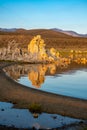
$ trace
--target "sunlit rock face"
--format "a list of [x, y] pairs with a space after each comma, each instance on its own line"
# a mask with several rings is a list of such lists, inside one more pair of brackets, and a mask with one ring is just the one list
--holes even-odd
[[48, 58], [48, 56], [46, 52], [44, 40], [42, 39], [40, 35], [35, 36], [32, 40], [31, 40], [29, 45], [28, 46], [28, 52], [32, 54], [33, 55], [37, 55], [37, 59], [42, 60], [47, 60]]
[[3, 60], [17, 61], [28, 62], [36, 63], [37, 62], [56, 62], [54, 61], [58, 60], [59, 56], [59, 52], [56, 49], [52, 48], [47, 50], [45, 47], [46, 47], [46, 45], [44, 41], [41, 37], [42, 36], [38, 35], [34, 37], [30, 42], [28, 46], [28, 49], [27, 47], [25, 52], [23, 48], [20, 48], [19, 44], [14, 41], [14, 40], [9, 42], [8, 45], [8, 46], [9, 47], [0, 49], [0, 59]]
[[57, 60], [59, 57], [59, 53], [55, 48], [51, 48], [49, 51], [50, 56], [49, 59], [49, 60], [53, 61], [51, 60]]
[[[59, 51], [54, 48], [46, 49], [46, 45], [44, 41], [41, 37], [42, 36], [38, 35], [34, 37], [33, 38], [30, 42], [28, 46], [28, 48], [21, 48], [18, 43], [14, 40], [8, 42], [8, 46], [6, 47], [0, 48], [0, 60], [13, 61], [17, 61], [31, 63], [57, 63], [61, 62], [61, 61], [65, 63], [69, 63], [74, 60], [76, 63], [87, 64], [87, 51], [83, 51], [83, 52], [79, 50], [78, 51], [74, 50], [72, 50], [66, 54], [62, 54], [61, 51], [59, 55]], [[23, 43], [20, 43], [20, 45], [21, 44]]]
[[47, 45], [45, 44], [43, 39], [42, 39], [40, 35], [38, 35], [33, 38], [28, 46], [28, 52], [32, 54], [33, 56], [36, 55], [37, 56], [37, 60], [38, 58], [41, 62], [42, 60], [45, 61], [53, 62], [53, 61], [58, 59], [59, 57], [59, 53], [56, 49], [52, 48], [50, 50], [46, 50], [45, 46]]

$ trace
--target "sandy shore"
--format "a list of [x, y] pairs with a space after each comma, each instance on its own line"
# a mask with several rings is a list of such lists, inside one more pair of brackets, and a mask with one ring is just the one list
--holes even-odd
[[5, 75], [5, 74], [2, 70], [3, 67], [9, 64], [9, 63], [0, 62], [0, 101], [6, 101], [14, 103], [15, 107], [24, 108], [29, 108], [29, 104], [34, 103], [42, 104], [41, 105], [42, 107], [44, 112], [60, 114], [65, 116], [69, 116], [71, 117], [83, 119], [87, 120], [87, 100], [75, 99], [76, 98], [67, 97], [59, 95], [57, 95], [49, 93], [43, 92], [29, 88], [26, 87], [17, 83]]

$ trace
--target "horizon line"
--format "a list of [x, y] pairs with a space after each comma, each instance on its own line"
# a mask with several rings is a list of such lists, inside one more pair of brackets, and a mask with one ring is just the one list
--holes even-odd
[[34, 30], [38, 29], [36, 30], [42, 29], [46, 30], [57, 29], [63, 31], [72, 31], [78, 34], [83, 34], [83, 35], [87, 34], [87, 33], [80, 33], [74, 30], [69, 30], [61, 29], [56, 27], [52, 28], [30, 28], [18, 27], [12, 27], [6, 28], [8, 27], [4, 28], [6, 27], [0, 27], [0, 29], [21, 29], [30, 30]]

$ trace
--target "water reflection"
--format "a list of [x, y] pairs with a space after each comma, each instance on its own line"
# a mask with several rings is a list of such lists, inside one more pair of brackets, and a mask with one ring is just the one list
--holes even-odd
[[[81, 59], [74, 60], [74, 62], [70, 63], [69, 60], [65, 59], [64, 62], [64, 63], [47, 64], [23, 64], [19, 65], [17, 64], [13, 66], [10, 66], [4, 69], [5, 72], [12, 78], [16, 80], [20, 79], [21, 76], [27, 76], [28, 74], [28, 78], [31, 82], [33, 84], [31, 85], [37, 88], [40, 88], [41, 86], [45, 81], [45, 75], [52, 75], [56, 76], [56, 74], [65, 73], [65, 72], [72, 73], [77, 69], [85, 67], [86, 66], [82, 66], [81, 63], [84, 64], [86, 64], [85, 60], [86, 62], [85, 58]], [[76, 63], [78, 64], [75, 64]]]
[[80, 98], [87, 99], [87, 68], [86, 59], [79, 59], [81, 60], [76, 59], [73, 61], [69, 60], [71, 59], [63, 59], [63, 62], [60, 61], [60, 62], [53, 64], [15, 64], [15, 65], [4, 68], [4, 70], [8, 76], [9, 76], [13, 79], [17, 81], [17, 82], [26, 86], [29, 87], [42, 90], [43, 91], [59, 94], [67, 96], [70, 96]]
[[20, 109], [12, 108], [13, 106], [13, 104], [4, 102], [0, 102], [0, 125], [11, 126], [18, 128], [32, 128], [41, 129], [56, 128], [61, 127], [65, 125], [69, 125], [74, 123], [78, 123], [82, 121], [83, 120], [71, 118], [70, 117], [66, 117], [56, 114], [51, 114], [45, 113], [39, 114], [38, 118], [34, 118], [32, 113], [27, 109]]
[[34, 64], [25, 64], [17, 65], [17, 64], [13, 66], [10, 66], [4, 69], [5, 72], [12, 78], [16, 80], [20, 79], [21, 76], [27, 76], [28, 74], [28, 78], [31, 82], [34, 87], [38, 88], [42, 87], [41, 86], [45, 81], [45, 75], [55, 75], [57, 70], [57, 68], [62, 69], [67, 68], [68, 64], [68, 62], [67, 62], [63, 64], [62, 63], [60, 64], [61, 63], [53, 64], [36, 64], [38, 65]]
[[45, 80], [45, 74], [47, 70], [47, 66], [43, 65], [37, 65], [39, 66], [35, 66], [33, 70], [33, 68], [28, 72], [28, 76], [29, 80], [33, 83], [31, 84], [37, 88], [40, 88], [41, 86], [41, 84], [43, 84]]

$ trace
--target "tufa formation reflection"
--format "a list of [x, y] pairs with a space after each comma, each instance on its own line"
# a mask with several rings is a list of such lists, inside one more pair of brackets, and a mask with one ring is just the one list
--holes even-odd
[[19, 65], [15, 64], [15, 65], [4, 68], [4, 71], [12, 78], [16, 80], [20, 79], [21, 76], [26, 77], [28, 77], [29, 81], [31, 81], [32, 86], [37, 87], [35, 88], [40, 88], [45, 81], [45, 76], [48, 75], [52, 75], [50, 76], [66, 72], [70, 70], [72, 67], [72, 70], [76, 70], [75, 69], [83, 67], [83, 63], [85, 68], [86, 65], [87, 67], [87, 64], [85, 64], [86, 62], [85, 63], [85, 58], [82, 59], [81, 60], [79, 59], [73, 61], [73, 62], [67, 59], [64, 59], [64, 63], [63, 61], [58, 62], [54, 64], [55, 63], [43, 64], [19, 64], [21, 65], [17, 64]]
[[48, 68], [47, 65], [39, 65], [37, 66], [32, 70], [28, 73], [28, 77], [34, 87], [39, 88], [40, 88], [43, 83], [44, 83], [45, 79], [45, 75]]
[[24, 64], [18, 65], [16, 64], [12, 66], [6, 67], [4, 70], [10, 77], [16, 80], [20, 79], [21, 75], [26, 77], [28, 74], [28, 78], [31, 82], [32, 86], [37, 87], [35, 88], [40, 88], [45, 81], [45, 76], [48, 75], [54, 75], [56, 74], [56, 70], [58, 67], [60, 71], [61, 70], [65, 68], [66, 69], [68, 65], [67, 62], [63, 64], [62, 63], [56, 64], [52, 63], [54, 64]]

